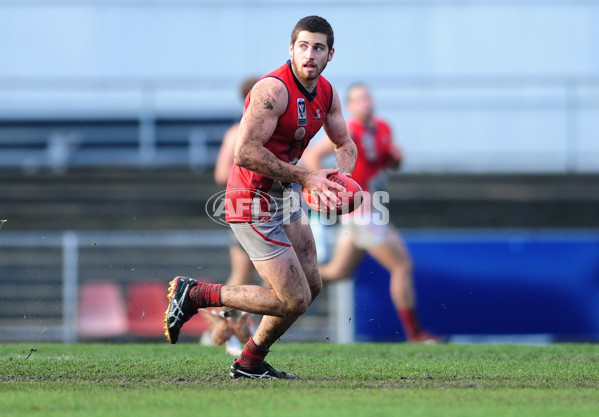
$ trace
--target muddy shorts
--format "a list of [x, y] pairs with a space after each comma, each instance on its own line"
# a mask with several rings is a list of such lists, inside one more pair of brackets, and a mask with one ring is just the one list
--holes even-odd
[[284, 224], [293, 222], [298, 220], [304, 215], [302, 210], [298, 205], [297, 210], [290, 213], [289, 217], [285, 219], [282, 217], [263, 222], [247, 223], [229, 223], [231, 229], [251, 260], [266, 260], [274, 258], [289, 249], [292, 245], [284, 229]]

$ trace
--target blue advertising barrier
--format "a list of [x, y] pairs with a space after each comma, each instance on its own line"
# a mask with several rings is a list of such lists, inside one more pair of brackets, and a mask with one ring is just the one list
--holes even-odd
[[[446, 337], [458, 335], [546, 335], [553, 341], [599, 341], [599, 232], [547, 231], [491, 231], [479, 232], [453, 231], [449, 232], [420, 232], [404, 233], [403, 237], [414, 261], [414, 277], [420, 321], [426, 329]], [[406, 339], [389, 295], [389, 273], [368, 256], [360, 264], [354, 275], [355, 289], [355, 337], [357, 341], [400, 341]]]

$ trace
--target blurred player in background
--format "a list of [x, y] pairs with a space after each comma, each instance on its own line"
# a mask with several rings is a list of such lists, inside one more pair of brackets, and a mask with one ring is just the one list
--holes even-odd
[[[251, 335], [250, 324], [250, 317], [247, 313], [236, 310], [232, 312], [225, 308], [210, 310], [200, 310], [209, 323], [212, 342], [218, 345], [226, 344], [226, 352], [237, 357], [241, 352], [241, 343], [245, 343]], [[255, 270], [250, 259], [233, 234], [232, 243], [229, 248], [231, 267], [231, 273], [225, 285], [245, 285], [252, 284]], [[226, 185], [234, 160], [234, 150], [239, 131], [239, 122], [229, 127], [224, 136], [215, 165], [214, 177], [216, 184]], [[243, 102], [259, 78], [251, 76], [243, 80], [240, 86], [240, 95]]]
[[[352, 173], [356, 160], [356, 147], [349, 135], [336, 90], [321, 74], [334, 55], [334, 37], [332, 28], [326, 20], [317, 16], [309, 16], [299, 20], [292, 32], [289, 48], [290, 60], [258, 81], [247, 98], [234, 153], [234, 164], [227, 183], [226, 219], [259, 274], [271, 288], [254, 285], [225, 285], [200, 282], [190, 278], [176, 277], [169, 285], [169, 306], [165, 315], [165, 330], [169, 343], [176, 343], [182, 325], [202, 308], [226, 306], [263, 316], [253, 336], [249, 338], [240, 356], [231, 365], [230, 374], [231, 378], [297, 378], [293, 374], [277, 371], [264, 360], [270, 348], [308, 308], [322, 289], [311, 228], [295, 194], [291, 192], [291, 183], [298, 183], [333, 207], [339, 202], [336, 192], [346, 191], [343, 187], [326, 178], [333, 172]], [[332, 143], [336, 157], [337, 169], [310, 170], [296, 165], [310, 140], [323, 126]]]
[[[385, 190], [388, 169], [399, 169], [402, 159], [402, 153], [394, 143], [390, 127], [386, 122], [374, 116], [374, 104], [369, 89], [363, 84], [355, 84], [348, 88], [346, 106], [351, 116], [348, 122], [348, 128], [358, 150], [358, 158], [352, 176], [367, 193], [362, 207], [355, 213], [344, 217], [332, 258], [328, 263], [320, 265], [319, 270], [324, 283], [349, 278], [359, 263], [367, 253], [390, 272], [390, 295], [404, 328], [408, 341], [418, 343], [438, 343], [439, 338], [423, 330], [420, 325], [417, 317], [412, 272], [411, 258], [397, 231], [386, 221], [382, 222], [374, 221], [375, 209], [369, 197], [376, 192]], [[305, 152], [301, 162], [310, 170], [320, 169], [324, 158], [334, 150], [327, 139], [314, 142]]]

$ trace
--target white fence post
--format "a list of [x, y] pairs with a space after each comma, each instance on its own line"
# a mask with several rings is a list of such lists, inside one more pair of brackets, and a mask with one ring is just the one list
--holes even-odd
[[74, 232], [68, 231], [63, 234], [62, 240], [63, 252], [63, 343], [75, 343], [77, 340], [77, 310], [78, 288], [78, 271], [79, 267], [78, 263], [79, 241], [78, 235]]
[[330, 309], [331, 319], [331, 323], [335, 330], [335, 343], [342, 344], [350, 344], [354, 342], [354, 280], [350, 278], [335, 282], [330, 284], [331, 294], [330, 304], [332, 308]]

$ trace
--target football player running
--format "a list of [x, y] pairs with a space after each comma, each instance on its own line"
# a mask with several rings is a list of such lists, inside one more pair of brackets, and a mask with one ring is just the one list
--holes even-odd
[[[182, 326], [201, 308], [226, 306], [263, 316], [254, 334], [248, 340], [241, 354], [231, 365], [230, 374], [231, 378], [297, 378], [294, 374], [276, 370], [264, 360], [270, 348], [308, 308], [321, 291], [322, 284], [317, 265], [315, 243], [309, 223], [299, 204], [296, 194], [291, 191], [291, 183], [297, 183], [335, 207], [338, 201], [336, 193], [345, 191], [343, 187], [327, 179], [327, 175], [334, 172], [351, 174], [356, 161], [357, 149], [348, 132], [337, 91], [321, 74], [334, 55], [334, 37], [332, 28], [326, 20], [317, 16], [309, 16], [299, 20], [292, 32], [289, 48], [290, 60], [258, 81], [247, 98], [234, 153], [234, 163], [227, 185], [226, 219], [260, 276], [271, 288], [254, 285], [224, 285], [199, 282], [191, 278], [177, 277], [169, 285], [169, 306], [165, 315], [165, 330], [169, 343], [176, 343]], [[336, 169], [310, 170], [296, 165], [309, 142], [322, 126], [330, 139], [336, 156]]]

